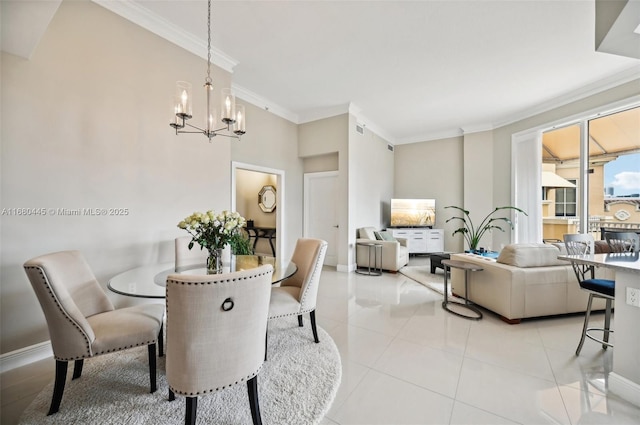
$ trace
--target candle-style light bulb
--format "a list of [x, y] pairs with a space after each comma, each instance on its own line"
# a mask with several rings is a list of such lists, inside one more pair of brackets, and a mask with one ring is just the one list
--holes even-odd
[[186, 111], [186, 107], [188, 99], [188, 95], [185, 89], [182, 93], [181, 95], [181, 99], [182, 109]]
[[192, 118], [192, 107], [191, 84], [187, 82], [181, 81], [176, 82], [176, 113], [179, 118], [188, 120], [188, 119]]
[[239, 136], [245, 134], [245, 110], [244, 105], [237, 104], [236, 107], [236, 121], [234, 124], [234, 128], [233, 130], [235, 134]]
[[221, 119], [225, 124], [229, 125], [234, 123], [236, 119], [236, 108], [235, 97], [231, 91], [231, 89], [223, 89], [222, 92]]

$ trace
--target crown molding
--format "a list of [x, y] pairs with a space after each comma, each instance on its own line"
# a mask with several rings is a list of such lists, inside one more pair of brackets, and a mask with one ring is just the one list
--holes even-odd
[[317, 108], [312, 110], [308, 110], [300, 114], [300, 119], [299, 124], [316, 121], [318, 120], [336, 116], [341, 115], [346, 113], [350, 113], [351, 103], [344, 104], [323, 108]]
[[389, 144], [395, 145], [396, 141], [393, 137], [371, 120], [362, 113], [362, 108], [351, 101], [348, 105], [348, 112], [353, 115], [356, 119], [358, 123], [364, 126], [372, 132], [383, 139]]
[[463, 136], [463, 132], [459, 127], [454, 129], [444, 130], [438, 132], [424, 133], [423, 134], [401, 139], [397, 141], [397, 144], [408, 144], [424, 142], [459, 137]]
[[[204, 41], [174, 24], [160, 17], [138, 3], [126, 1], [102, 0], [90, 0], [93, 2], [143, 28], [188, 51], [206, 60], [207, 59], [207, 45]], [[212, 63], [230, 73], [233, 73], [234, 68], [238, 62], [227, 54], [212, 46]]]
[[254, 92], [234, 83], [233, 82], [231, 87], [236, 97], [241, 99], [258, 107], [296, 124], [300, 124], [299, 117], [297, 114], [285, 108], [270, 101]]
[[578, 89], [556, 97], [531, 108], [527, 108], [505, 118], [493, 124], [494, 129], [502, 127], [571, 103], [588, 97], [632, 81], [640, 79], [640, 65], [633, 65], [627, 69], [586, 85]]
[[464, 135], [482, 132], [487, 131], [491, 131], [495, 129], [496, 128], [493, 124], [487, 123], [483, 123], [485, 124], [480, 124], [478, 125], [461, 127], [460, 130], [462, 133]]

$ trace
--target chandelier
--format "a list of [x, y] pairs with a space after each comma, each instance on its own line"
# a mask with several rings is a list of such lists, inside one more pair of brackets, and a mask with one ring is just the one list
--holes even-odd
[[221, 99], [221, 112], [218, 116], [214, 106], [213, 91], [213, 83], [211, 77], [211, 0], [208, 0], [208, 52], [207, 73], [204, 86], [206, 97], [206, 115], [202, 128], [186, 122], [192, 118], [192, 97], [191, 84], [180, 80], [176, 84], [176, 93], [173, 105], [174, 116], [169, 125], [175, 129], [176, 133], [198, 133], [203, 134], [210, 140], [217, 135], [239, 139], [245, 132], [245, 113], [243, 105], [236, 105], [235, 97], [230, 89], [223, 89]]

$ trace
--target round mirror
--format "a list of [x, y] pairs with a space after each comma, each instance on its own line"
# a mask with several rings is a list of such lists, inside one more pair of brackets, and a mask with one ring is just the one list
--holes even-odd
[[259, 206], [263, 212], [273, 212], [276, 207], [276, 191], [274, 186], [268, 185], [263, 187], [259, 193]]

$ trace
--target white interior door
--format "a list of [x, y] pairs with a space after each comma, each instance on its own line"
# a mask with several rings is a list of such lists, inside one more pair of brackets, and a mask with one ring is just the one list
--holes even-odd
[[328, 242], [325, 265], [337, 266], [337, 247], [339, 227], [338, 212], [335, 198], [337, 191], [338, 171], [330, 172], [304, 173], [304, 237], [317, 238], [322, 239]]

